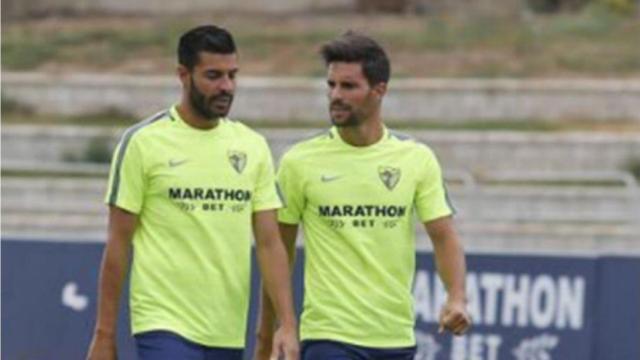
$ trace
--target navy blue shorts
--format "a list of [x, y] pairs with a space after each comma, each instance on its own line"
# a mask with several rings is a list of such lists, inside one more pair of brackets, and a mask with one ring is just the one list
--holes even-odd
[[242, 360], [243, 356], [243, 349], [209, 347], [198, 344], [185, 339], [177, 334], [167, 331], [150, 331], [134, 335], [135, 339], [138, 358], [140, 360]]
[[325, 340], [306, 340], [302, 342], [302, 348], [301, 359], [304, 360], [413, 360], [416, 354], [416, 347], [392, 348], [374, 348], [358, 346], [335, 341]]

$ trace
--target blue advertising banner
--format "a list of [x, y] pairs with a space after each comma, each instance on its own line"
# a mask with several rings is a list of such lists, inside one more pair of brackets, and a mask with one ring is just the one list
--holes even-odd
[[[94, 243], [63, 243], [28, 241], [10, 241], [3, 239], [1, 243], [2, 251], [2, 319], [2, 359], [40, 360], [51, 359], [84, 359], [91, 339], [95, 319], [97, 284], [103, 245]], [[121, 310], [118, 329], [118, 343], [121, 349], [121, 359], [134, 359], [133, 350], [133, 342], [130, 336], [128, 312]], [[121, 305], [127, 304], [127, 294], [123, 294]]]
[[593, 258], [582, 258], [518, 256], [474, 255], [468, 257], [467, 291], [470, 311], [474, 324], [473, 330], [464, 336], [436, 335], [439, 310], [446, 298], [446, 294], [434, 268], [431, 255], [420, 254], [414, 286], [414, 293], [417, 324], [418, 358], [422, 360], [450, 359], [454, 360], [477, 359], [495, 360], [502, 359], [530, 360], [535, 359], [591, 359], [595, 308], [596, 262]]
[[[584, 360], [640, 359], [640, 257], [591, 257], [478, 254], [467, 255], [468, 269], [467, 286], [470, 311], [474, 320], [473, 330], [461, 337], [437, 333], [438, 312], [447, 295], [437, 276], [431, 253], [418, 253], [414, 289], [418, 351], [417, 360], [489, 360], [504, 359], [527, 360], [577, 359]], [[83, 359], [90, 340], [95, 315], [98, 274], [103, 244], [89, 243], [60, 243], [3, 239], [2, 244], [2, 359]], [[118, 338], [120, 359], [135, 359], [135, 352], [129, 330], [127, 295], [123, 294]], [[258, 283], [254, 262], [253, 293], [245, 359], [250, 359], [253, 347]], [[303, 254], [301, 250], [296, 267], [294, 285], [298, 309], [301, 303]]]
[[597, 312], [595, 316], [593, 338], [594, 355], [593, 359], [609, 359], [613, 360], [620, 359], [640, 359], [640, 257], [605, 257], [598, 260], [597, 283]]

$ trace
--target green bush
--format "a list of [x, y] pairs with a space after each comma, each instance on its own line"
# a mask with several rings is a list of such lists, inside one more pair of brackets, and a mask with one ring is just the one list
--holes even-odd
[[527, 0], [527, 4], [529, 8], [535, 12], [542, 13], [553, 13], [558, 12], [564, 10], [575, 10], [579, 9], [586, 4], [589, 0]]
[[624, 170], [629, 172], [630, 173], [639, 181], [640, 181], [640, 158], [633, 158], [629, 160], [628, 160], [626, 165], [624, 168]]
[[96, 137], [91, 140], [86, 149], [84, 155], [83, 160], [87, 162], [96, 163], [108, 163], [111, 161], [112, 151], [113, 151], [110, 143], [110, 139], [106, 137]]
[[28, 106], [17, 101], [13, 99], [9, 99], [3, 96], [2, 95], [1, 102], [2, 115], [9, 114], [15, 114], [28, 115], [33, 113], [33, 109]]
[[71, 162], [94, 163], [105, 164], [110, 162], [113, 150], [110, 137], [106, 135], [100, 135], [92, 138], [86, 146], [81, 152], [70, 151], [63, 154], [63, 160], [66, 162]]
[[635, 0], [598, 0], [605, 5], [611, 10], [617, 13], [628, 15], [632, 15], [636, 10], [637, 4]]

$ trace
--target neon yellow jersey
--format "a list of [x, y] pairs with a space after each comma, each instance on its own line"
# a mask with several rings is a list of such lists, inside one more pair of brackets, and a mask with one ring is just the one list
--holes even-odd
[[130, 304], [133, 334], [153, 330], [171, 330], [194, 342], [207, 346], [244, 348], [250, 289], [250, 262], [253, 212], [279, 208], [281, 203], [276, 191], [270, 150], [264, 138], [240, 123], [222, 118], [216, 128], [209, 130], [195, 129], [183, 121], [174, 107], [127, 130], [114, 153], [106, 202], [139, 215], [133, 242], [133, 260], [131, 277]]
[[301, 322], [301, 340], [327, 339], [368, 347], [406, 347], [415, 345], [413, 300], [411, 290], [415, 268], [415, 209], [419, 219], [424, 222], [451, 215], [453, 211], [448, 202], [438, 162], [429, 147], [385, 130], [384, 137], [378, 142], [368, 147], [353, 147], [342, 140], [336, 129], [332, 128], [324, 134], [295, 145], [283, 156], [278, 173], [278, 182], [285, 200], [285, 208], [279, 209], [279, 222], [303, 225], [305, 242], [305, 284], [304, 307]]

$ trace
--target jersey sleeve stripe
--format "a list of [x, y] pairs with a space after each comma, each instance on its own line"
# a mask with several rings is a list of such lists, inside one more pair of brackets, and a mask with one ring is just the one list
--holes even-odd
[[281, 202], [283, 207], [287, 207], [286, 200], [280, 187], [279, 183], [276, 182], [275, 185], [277, 195]]
[[402, 133], [392, 130], [390, 130], [389, 133], [388, 137], [390, 138], [394, 137], [399, 140], [401, 141], [414, 140], [414, 139], [412, 136]]
[[454, 215], [458, 212], [457, 211], [453, 204], [449, 195], [449, 193], [448, 189], [446, 185], [443, 180], [443, 184], [445, 198], [447, 205], [449, 208], [453, 216]]
[[117, 155], [117, 158], [114, 170], [115, 171], [113, 181], [111, 185], [109, 201], [109, 205], [115, 205], [117, 200], [120, 184], [120, 173], [124, 157], [130, 140], [137, 131], [163, 118], [169, 113], [165, 110], [158, 113], [130, 128], [125, 132], [122, 138], [120, 148]]

